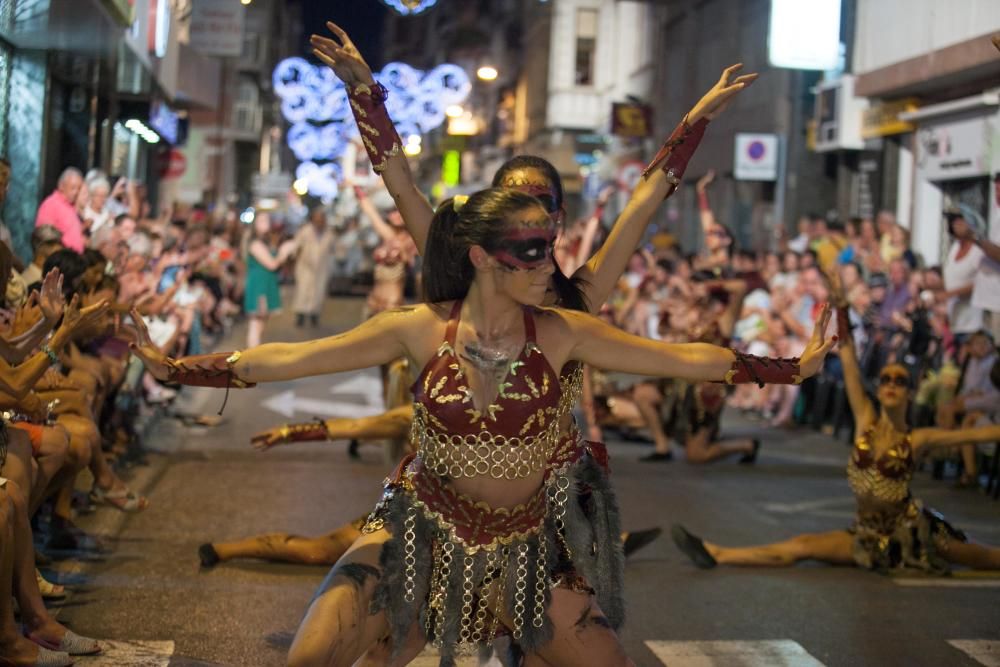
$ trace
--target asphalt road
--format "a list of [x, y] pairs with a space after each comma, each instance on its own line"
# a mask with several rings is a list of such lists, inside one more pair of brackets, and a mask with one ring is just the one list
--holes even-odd
[[[267, 531], [319, 534], [370, 509], [389, 466], [378, 448], [363, 449], [361, 462], [349, 461], [344, 443], [301, 444], [256, 454], [247, 443], [252, 432], [287, 420], [280, 412], [298, 409], [295, 418], [304, 420], [323, 410], [372, 411], [373, 373], [321, 378], [231, 392], [223, 424], [215, 428], [189, 428], [170, 418], [159, 419], [149, 436], [150, 465], [128, 471], [132, 485], [147, 492], [153, 504], [144, 513], [126, 516], [108, 508], [80, 518], [80, 525], [99, 536], [104, 549], [59, 560], [53, 568], [74, 591], [58, 612], [75, 631], [110, 640], [105, 657], [79, 660], [79, 665], [281, 665], [298, 621], [327, 569], [246, 561], [200, 571], [196, 551], [201, 542], [235, 539]], [[740, 665], [1000, 665], [1000, 576], [899, 580], [851, 569], [809, 564], [783, 569], [695, 569], [666, 536], [629, 560], [626, 573], [627, 625], [621, 637], [639, 666]], [[811, 431], [773, 431], [730, 417], [726, 433], [760, 433], [765, 442], [758, 464], [749, 468], [729, 461], [706, 467], [636, 462], [649, 446], [611, 441], [612, 465], [626, 529], [683, 522], [690, 529], [723, 544], [749, 544], [781, 539], [797, 533], [847, 527], [853, 507], [844, 475], [847, 446]], [[973, 492], [959, 492], [922, 474], [915, 486], [919, 495], [980, 541], [1000, 544], [1000, 504]], [[297, 340], [341, 330], [359, 321], [360, 300], [329, 301], [320, 330], [296, 330], [287, 313], [269, 323], [266, 340]], [[222, 403], [222, 391], [187, 390], [177, 409], [211, 413]], [[237, 329], [228, 346], [242, 347]]]

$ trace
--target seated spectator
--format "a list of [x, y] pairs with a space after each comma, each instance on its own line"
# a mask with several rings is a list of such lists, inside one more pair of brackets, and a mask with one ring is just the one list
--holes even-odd
[[58, 181], [57, 188], [40, 205], [36, 216], [35, 227], [50, 225], [62, 232], [62, 242], [65, 247], [79, 253], [83, 251], [84, 247], [83, 225], [76, 211], [76, 202], [83, 186], [83, 178], [81, 172], [71, 167], [63, 171]]

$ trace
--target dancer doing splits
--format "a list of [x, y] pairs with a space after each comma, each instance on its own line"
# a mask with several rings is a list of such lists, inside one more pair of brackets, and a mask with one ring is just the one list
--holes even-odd
[[[427, 638], [440, 647], [443, 665], [452, 665], [457, 650], [488, 646], [502, 626], [511, 633], [515, 646], [554, 665], [629, 664], [613, 630], [623, 622], [621, 552], [609, 529], [616, 505], [600, 457], [577, 438], [561, 438], [560, 420], [569, 408], [556, 369], [573, 360], [625, 372], [730, 382], [796, 382], [815, 373], [835, 340], [822, 340], [831, 313], [825, 307], [801, 360], [761, 360], [707, 344], [668, 344], [630, 336], [589, 315], [570, 310], [541, 308], [554, 267], [551, 256], [556, 228], [543, 204], [532, 196], [510, 189], [492, 189], [445, 201], [435, 215], [427, 245], [424, 279], [429, 303], [382, 313], [348, 332], [318, 341], [268, 344], [240, 353], [169, 359], [150, 343], [138, 320], [142, 344], [133, 348], [155, 376], [180, 383], [237, 387], [365, 368], [406, 355], [421, 372], [414, 386], [414, 424], [410, 435], [418, 452], [401, 461], [360, 537], [339, 561], [311, 605], [291, 647], [289, 663], [350, 665], [377, 643], [389, 637], [395, 650], [419, 652]], [[589, 486], [589, 504], [584, 508], [576, 497]]]
[[966, 536], [912, 496], [910, 486], [917, 458], [926, 449], [1000, 440], [1000, 425], [954, 430], [923, 428], [909, 430], [906, 420], [910, 397], [910, 375], [905, 367], [892, 363], [881, 369], [877, 391], [878, 409], [865, 394], [853, 342], [843, 290], [836, 275], [829, 276], [836, 302], [840, 351], [848, 399], [856, 421], [856, 438], [847, 469], [848, 481], [857, 501], [857, 514], [851, 529], [796, 536], [783, 542], [751, 547], [725, 547], [699, 539], [677, 524], [671, 532], [676, 545], [700, 568], [710, 568], [718, 564], [737, 565], [786, 566], [809, 559], [885, 572], [910, 569], [946, 575], [952, 563], [979, 569], [1000, 569], [1000, 548], [970, 543]]

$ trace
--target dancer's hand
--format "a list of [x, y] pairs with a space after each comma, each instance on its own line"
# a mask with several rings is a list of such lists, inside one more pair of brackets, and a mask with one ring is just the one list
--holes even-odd
[[704, 192], [705, 188], [713, 182], [716, 176], [716, 173], [714, 169], [709, 169], [702, 177], [697, 180], [696, 185], [696, 192]]
[[375, 81], [370, 68], [345, 31], [329, 20], [326, 25], [337, 39], [333, 39], [315, 34], [311, 36], [310, 41], [314, 55], [331, 68], [337, 76], [351, 89], [360, 84], [373, 85]]
[[137, 335], [137, 342], [130, 343], [129, 347], [132, 353], [142, 361], [148, 371], [157, 379], [163, 381], [168, 379], [170, 369], [169, 358], [155, 344], [152, 340], [145, 323], [137, 310], [133, 308], [130, 313]]
[[286, 424], [285, 426], [277, 427], [260, 432], [251, 437], [251, 445], [258, 451], [265, 451], [276, 445], [288, 443], [288, 428]]
[[754, 73], [736, 76], [743, 66], [741, 62], [724, 69], [719, 80], [699, 101], [691, 110], [688, 115], [688, 122], [693, 123], [703, 117], [713, 120], [726, 109], [738, 93], [753, 83], [759, 75]]
[[814, 327], [812, 336], [800, 358], [800, 374], [804, 379], [813, 376], [821, 369], [826, 355], [831, 350], [838, 340], [836, 335], [832, 336], [829, 340], [825, 340], [825, 333], [830, 322], [832, 310], [828, 302], [823, 307]]

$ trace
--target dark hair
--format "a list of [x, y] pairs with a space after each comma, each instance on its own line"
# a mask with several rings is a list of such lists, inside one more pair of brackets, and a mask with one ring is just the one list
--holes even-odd
[[1000, 389], [1000, 359], [996, 360], [991, 369], [990, 375], [990, 379], [995, 388]]
[[89, 248], [84, 250], [82, 257], [89, 267], [97, 265], [104, 266], [107, 264], [107, 258], [101, 253], [94, 249]]
[[[492, 188], [472, 194], [456, 212], [454, 198], [447, 200], [440, 205], [432, 221], [426, 247], [422, 271], [425, 301], [434, 303], [464, 298], [475, 276], [475, 270], [469, 257], [469, 249], [477, 244], [488, 252], [496, 250], [505, 219], [512, 213], [535, 206], [543, 208], [537, 199], [516, 189], [504, 188]], [[563, 276], [568, 285], [560, 282], [554, 273], [553, 279], [560, 306], [580, 310], [586, 310], [585, 300], [575, 282]]]
[[72, 250], [64, 249], [55, 252], [46, 259], [41, 273], [46, 276], [52, 268], [58, 268], [64, 278], [63, 291], [68, 300], [77, 289], [79, 280], [88, 267], [87, 263], [81, 255]]
[[503, 164], [494, 175], [491, 186], [495, 188], [503, 186], [503, 182], [506, 176], [513, 171], [520, 169], [534, 168], [544, 173], [546, 178], [551, 184], [556, 195], [556, 204], [559, 208], [563, 208], [564, 198], [564, 192], [561, 178], [556, 168], [549, 162], [541, 157], [529, 155], [520, 155], [512, 158]]
[[[507, 160], [496, 172], [490, 185], [495, 188], [503, 187], [503, 181], [511, 172], [521, 169], [536, 169], [542, 172], [551, 185], [555, 195], [555, 204], [560, 210], [564, 206], [564, 191], [562, 181], [557, 169], [548, 161], [541, 157], [529, 155], [520, 155]], [[590, 311], [582, 290], [583, 279], [566, 276], [553, 258], [555, 269], [551, 279], [560, 306], [573, 310]]]
[[114, 218], [114, 226], [120, 226], [125, 219], [135, 219], [128, 213], [121, 213]]

